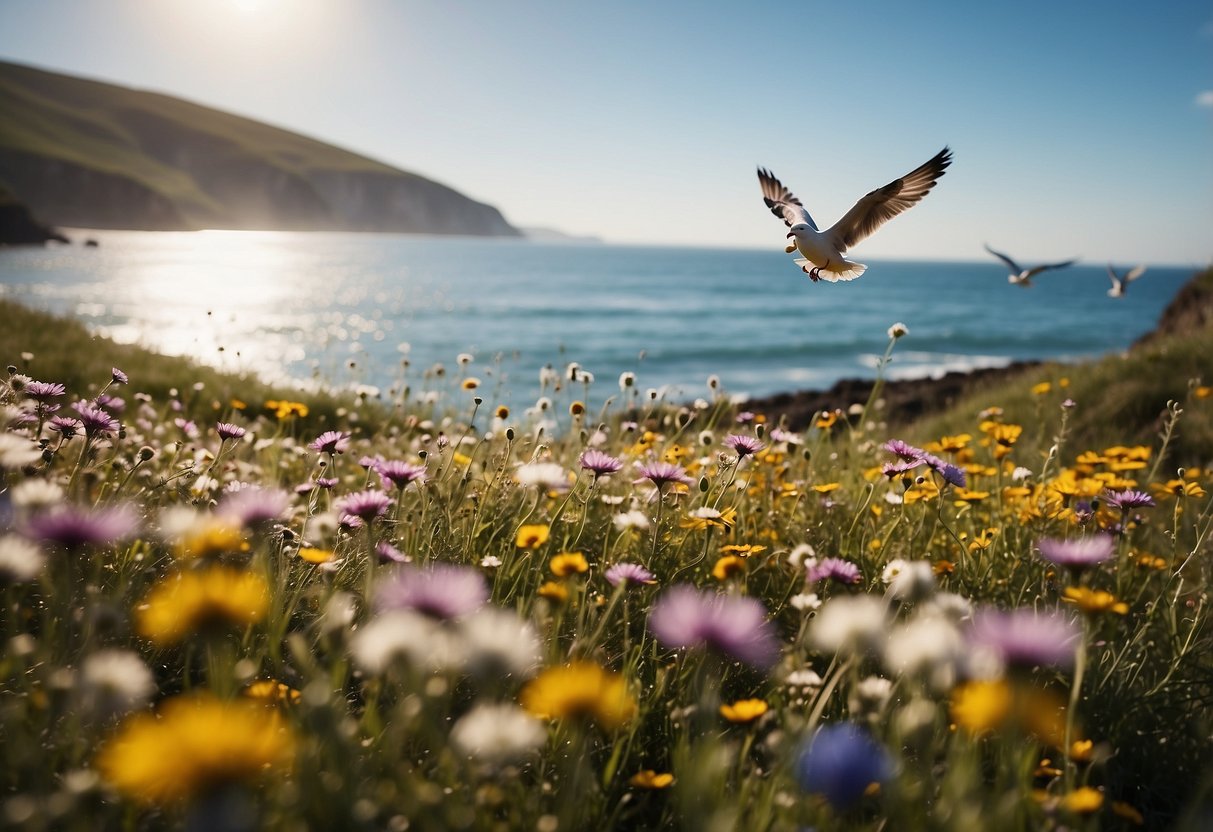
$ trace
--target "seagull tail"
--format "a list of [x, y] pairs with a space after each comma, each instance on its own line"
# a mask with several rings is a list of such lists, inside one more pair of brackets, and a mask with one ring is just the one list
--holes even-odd
[[[861, 276], [868, 269], [865, 264], [857, 263], [844, 260], [836, 265], [832, 265], [828, 268], [822, 268], [818, 273], [821, 279], [828, 282], [851, 281]], [[799, 258], [793, 261], [799, 266], [812, 268], [816, 265], [804, 258]]]

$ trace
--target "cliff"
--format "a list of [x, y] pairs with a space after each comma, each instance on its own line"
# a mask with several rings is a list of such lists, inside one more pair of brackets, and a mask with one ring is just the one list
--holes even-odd
[[160, 230], [210, 228], [302, 230], [345, 230], [493, 236], [520, 236], [496, 208], [473, 200], [440, 183], [279, 128], [167, 96], [0, 62], [0, 180], [43, 221], [66, 226]]
[[68, 239], [56, 230], [40, 222], [30, 213], [29, 209], [4, 188], [0, 186], [0, 247], [11, 245], [26, 245], [41, 244], [51, 241], [67, 243]]

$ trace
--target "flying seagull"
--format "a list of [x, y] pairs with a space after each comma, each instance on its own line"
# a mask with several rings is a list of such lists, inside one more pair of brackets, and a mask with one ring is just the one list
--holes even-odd
[[832, 228], [821, 231], [800, 201], [767, 170], [762, 168], [757, 171], [765, 205], [789, 227], [787, 253], [798, 251], [804, 256], [793, 261], [815, 282], [822, 279], [832, 282], [853, 280], [863, 274], [868, 266], [846, 259], [845, 254], [848, 249], [869, 236], [887, 221], [919, 202], [934, 186], [952, 161], [951, 151], [946, 147], [933, 158], [908, 174], [864, 195]]
[[992, 249], [986, 244], [985, 249], [1004, 263], [1010, 270], [1008, 277], [1008, 282], [1014, 285], [1019, 285], [1026, 288], [1032, 285], [1031, 280], [1037, 275], [1047, 270], [1065, 268], [1077, 262], [1077, 258], [1055, 263], [1038, 265], [1030, 268], [1025, 268], [1006, 255]]
[[1146, 270], [1145, 265], [1139, 265], [1129, 271], [1122, 277], [1118, 275], [1111, 263], [1108, 266], [1108, 273], [1112, 283], [1112, 287], [1107, 292], [1107, 296], [1115, 298], [1123, 297], [1128, 286], [1132, 282], [1142, 276]]

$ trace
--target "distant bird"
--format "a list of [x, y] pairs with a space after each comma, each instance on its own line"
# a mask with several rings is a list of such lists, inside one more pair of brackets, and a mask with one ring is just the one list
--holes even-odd
[[1107, 292], [1107, 296], [1115, 298], [1123, 297], [1129, 284], [1139, 278], [1145, 273], [1146, 269], [1145, 265], [1139, 265], [1130, 270], [1122, 277], [1118, 275], [1113, 266], [1109, 263], [1108, 268], [1108, 273], [1112, 283], [1112, 287]]
[[864, 196], [832, 227], [822, 232], [799, 200], [766, 169], [759, 168], [757, 172], [766, 206], [790, 228], [786, 238], [794, 241], [785, 247], [787, 253], [798, 251], [804, 256], [793, 261], [815, 282], [822, 279], [832, 282], [853, 280], [864, 273], [866, 265], [848, 260], [845, 256], [846, 250], [866, 238], [887, 221], [919, 202], [934, 186], [952, 161], [951, 151], [946, 147], [933, 158], [908, 174]]
[[985, 249], [1004, 263], [1010, 270], [1008, 277], [1008, 282], [1014, 285], [1019, 285], [1026, 288], [1032, 286], [1031, 279], [1045, 271], [1067, 267], [1078, 261], [1076, 258], [1056, 263], [1039, 265], [1029, 268], [1024, 268], [1008, 256], [992, 249], [986, 244]]

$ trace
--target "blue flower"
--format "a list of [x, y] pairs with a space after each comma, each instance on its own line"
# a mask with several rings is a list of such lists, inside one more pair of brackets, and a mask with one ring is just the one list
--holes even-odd
[[795, 765], [795, 773], [801, 788], [808, 792], [822, 795], [835, 809], [845, 809], [855, 803], [872, 783], [884, 782], [892, 775], [892, 763], [886, 751], [863, 729], [851, 723], [840, 723], [820, 728], [802, 748]]

